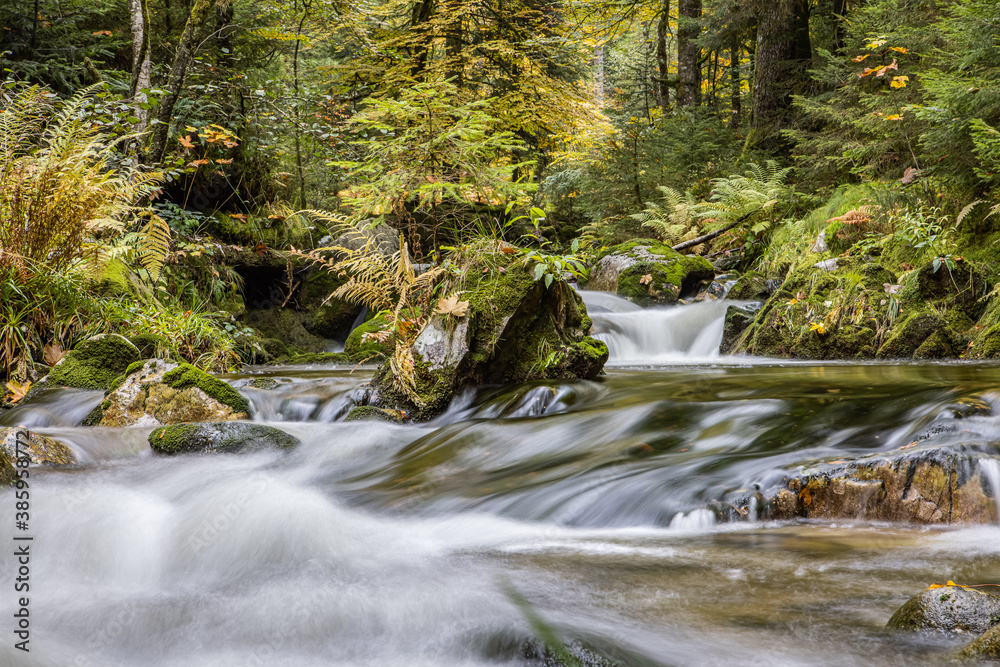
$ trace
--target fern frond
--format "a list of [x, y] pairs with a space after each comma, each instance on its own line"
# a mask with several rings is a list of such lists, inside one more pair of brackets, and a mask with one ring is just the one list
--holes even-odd
[[150, 214], [148, 223], [140, 231], [138, 239], [138, 254], [140, 263], [149, 273], [154, 282], [158, 279], [166, 258], [169, 252], [171, 232], [169, 227], [163, 219], [154, 214]]

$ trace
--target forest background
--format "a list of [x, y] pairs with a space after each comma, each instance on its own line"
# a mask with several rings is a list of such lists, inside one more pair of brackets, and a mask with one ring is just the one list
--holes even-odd
[[[275, 303], [287, 304], [296, 286], [292, 264], [349, 229], [386, 223], [401, 235], [407, 257], [440, 265], [469, 256], [470, 247], [518, 254], [539, 265], [538, 280], [565, 269], [581, 274], [607, 248], [632, 238], [653, 236], [672, 245], [727, 229], [685, 251], [732, 258], [732, 269], [782, 279], [802, 261], [822, 231], [835, 254], [875, 256], [897, 274], [933, 261], [949, 270], [972, 261], [996, 284], [996, 188], [1000, 173], [1000, 6], [992, 0], [263, 0], [7, 0], [0, 9], [0, 292], [0, 377], [24, 381], [34, 364], [53, 364], [78, 341], [101, 332], [151, 336], [153, 346], [215, 371], [269, 356], [263, 336], [243, 318], [244, 276], [233, 267], [272, 253], [289, 261], [288, 281]], [[394, 332], [421, 319], [395, 307]]]

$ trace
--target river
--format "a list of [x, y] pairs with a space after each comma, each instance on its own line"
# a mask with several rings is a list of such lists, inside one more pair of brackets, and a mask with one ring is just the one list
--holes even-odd
[[[433, 423], [406, 426], [342, 421], [371, 368], [255, 369], [225, 378], [240, 386], [262, 374], [284, 379], [275, 390], [241, 389], [254, 403], [257, 419], [295, 434], [303, 443], [290, 453], [154, 457], [144, 441], [149, 430], [77, 427], [101, 393], [61, 390], [1, 417], [0, 424], [22, 423], [69, 443], [84, 462], [78, 467], [32, 471], [31, 653], [13, 650], [11, 620], [0, 624], [0, 665], [227, 665], [549, 665], [539, 633], [549, 629], [588, 664], [657, 665], [932, 665], [962, 638], [893, 636], [882, 627], [902, 602], [934, 582], [1000, 582], [1000, 526], [894, 526], [866, 520], [763, 522], [749, 497], [802, 465], [912, 447], [961, 447], [979, 457], [984, 471], [996, 473], [1000, 424], [1000, 366], [959, 362], [888, 364], [797, 363], [717, 356], [721, 304], [637, 312], [616, 302], [590, 303], [596, 327], [614, 354], [600, 382], [551, 382], [469, 392]], [[13, 497], [0, 498], [0, 536], [11, 542]], [[0, 558], [3, 581], [12, 581], [16, 564], [10, 548]], [[16, 597], [5, 583], [0, 618], [12, 619]], [[739, 521], [725, 520], [729, 507], [743, 514]]]

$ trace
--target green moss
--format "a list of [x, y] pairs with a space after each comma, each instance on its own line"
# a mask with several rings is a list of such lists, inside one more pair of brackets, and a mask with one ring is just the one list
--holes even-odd
[[251, 415], [251, 407], [249, 401], [227, 383], [212, 376], [189, 364], [184, 363], [163, 375], [162, 383], [175, 389], [183, 389], [189, 387], [196, 387], [212, 398], [221, 403], [232, 407], [234, 411]]
[[142, 358], [145, 359], [156, 357], [159, 350], [163, 350], [167, 348], [166, 341], [163, 337], [156, 334], [148, 333], [144, 333], [128, 338], [138, 349]]
[[81, 343], [53, 368], [48, 377], [49, 386], [65, 386], [107, 390], [127, 368], [132, 363], [139, 360], [140, 355], [136, 347], [123, 337], [116, 334], [106, 334], [101, 336], [97, 336]]
[[351, 356], [345, 353], [338, 353], [325, 352], [321, 353], [303, 353], [291, 355], [281, 362], [296, 365], [319, 364], [336, 364], [345, 365], [353, 363]]
[[148, 441], [153, 451], [163, 454], [175, 454], [189, 452], [218, 453], [246, 453], [268, 449], [289, 449], [298, 445], [300, 440], [279, 429], [250, 422], [215, 422], [205, 423], [173, 424], [157, 428], [149, 434]]
[[371, 339], [365, 341], [361, 340], [365, 334], [381, 331], [387, 327], [389, 323], [385, 316], [380, 316], [365, 322], [353, 330], [348, 337], [344, 347], [344, 354], [352, 361], [359, 363], [365, 361], [377, 361], [387, 357], [391, 354], [394, 348], [392, 342], [380, 343]]
[[344, 422], [361, 421], [379, 421], [393, 423], [403, 423], [403, 416], [397, 411], [379, 408], [371, 406], [360, 406], [352, 409], [345, 419]]
[[744, 274], [738, 278], [736, 283], [726, 295], [726, 299], [730, 300], [763, 301], [767, 299], [772, 290], [768, 288], [767, 280], [763, 275], [752, 271]]
[[891, 334], [886, 342], [878, 351], [878, 357], [887, 359], [898, 358], [912, 358], [917, 349], [936, 331], [947, 328], [947, 324], [942, 317], [934, 313], [918, 312], [910, 315], [900, 323], [893, 327]]

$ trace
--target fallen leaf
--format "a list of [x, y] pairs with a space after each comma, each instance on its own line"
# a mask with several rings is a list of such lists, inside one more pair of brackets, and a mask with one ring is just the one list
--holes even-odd
[[26, 395], [30, 389], [32, 383], [28, 381], [21, 383], [14, 381], [7, 381], [6, 386], [9, 392], [8, 399], [11, 403], [16, 403]]
[[66, 354], [59, 342], [55, 341], [52, 344], [46, 344], [43, 348], [43, 361], [50, 366], [53, 366], [61, 360]]
[[469, 305], [469, 301], [461, 301], [458, 294], [456, 293], [446, 298], [443, 297], [439, 298], [435, 312], [441, 314], [450, 314], [456, 317], [461, 317], [465, 315]]
[[646, 285], [651, 283], [653, 279], [651, 274], [646, 274], [642, 276], [640, 280], [640, 284]]

